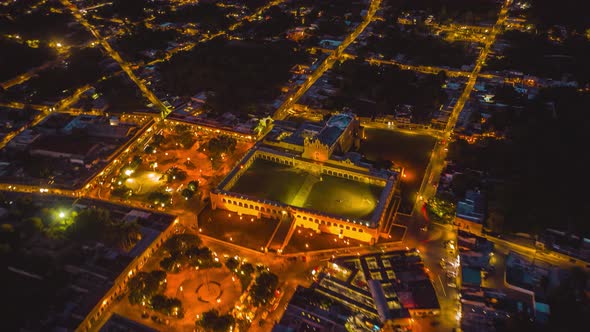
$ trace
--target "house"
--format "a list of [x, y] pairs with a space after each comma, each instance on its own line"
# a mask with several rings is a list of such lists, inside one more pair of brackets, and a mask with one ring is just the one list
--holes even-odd
[[46, 157], [68, 159], [71, 163], [84, 165], [90, 163], [98, 154], [102, 145], [82, 139], [77, 139], [70, 136], [62, 136], [54, 135], [52, 136], [46, 136], [41, 139], [37, 140], [31, 145], [30, 152], [31, 155], [42, 156]]
[[460, 229], [477, 235], [481, 235], [483, 226], [484, 216], [484, 196], [478, 191], [468, 190], [464, 199], [458, 202], [457, 207], [455, 220], [455, 224]]

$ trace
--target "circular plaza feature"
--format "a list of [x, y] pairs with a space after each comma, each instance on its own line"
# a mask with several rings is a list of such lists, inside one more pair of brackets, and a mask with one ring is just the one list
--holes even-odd
[[217, 282], [213, 281], [208, 281], [210, 282], [203, 283], [198, 286], [196, 290], [197, 296], [199, 301], [207, 303], [215, 303], [219, 299], [220, 299], [223, 292], [221, 288], [221, 284]]

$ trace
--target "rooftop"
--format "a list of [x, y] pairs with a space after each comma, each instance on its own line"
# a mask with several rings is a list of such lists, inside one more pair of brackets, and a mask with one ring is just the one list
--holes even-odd
[[95, 149], [98, 144], [90, 141], [90, 139], [86, 136], [75, 136], [47, 135], [35, 141], [30, 148], [33, 150], [41, 150], [67, 154], [88, 156], [91, 151]]
[[419, 253], [415, 250], [404, 250], [358, 256], [340, 257], [328, 262], [326, 266], [315, 272], [317, 279], [310, 289], [327, 297], [354, 312], [361, 312], [366, 319], [382, 323], [391, 319], [407, 317], [409, 310], [427, 310], [436, 311], [440, 308], [434, 288], [425, 271]]
[[129, 331], [138, 332], [157, 332], [157, 330], [151, 328], [140, 323], [124, 317], [117, 314], [112, 314], [108, 321], [101, 327], [100, 332], [131, 332]]
[[333, 115], [327, 120], [325, 124], [320, 122], [304, 122], [300, 124], [292, 121], [275, 121], [273, 128], [265, 139], [274, 142], [284, 142], [296, 145], [303, 146], [305, 139], [313, 140], [317, 139], [323, 144], [330, 146], [336, 143], [342, 134], [354, 119], [353, 114], [342, 113]]

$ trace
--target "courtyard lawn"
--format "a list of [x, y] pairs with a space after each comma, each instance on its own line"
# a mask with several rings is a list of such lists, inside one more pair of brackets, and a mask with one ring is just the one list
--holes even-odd
[[372, 161], [380, 159], [391, 160], [397, 165], [404, 167], [406, 176], [401, 178], [400, 190], [401, 188], [402, 202], [400, 208], [401, 212], [410, 212], [420, 186], [433, 149], [436, 141], [433, 137], [425, 135], [414, 135], [382, 129], [366, 128], [365, 133], [366, 139], [362, 140], [359, 152], [365, 155], [366, 158]]
[[231, 189], [231, 191], [259, 198], [271, 200], [290, 204], [298, 193], [307, 175], [307, 172], [296, 170], [289, 166], [284, 165], [261, 159], [257, 159], [240, 178]]
[[280, 202], [294, 206], [312, 209], [331, 214], [352, 218], [366, 218], [370, 216], [378, 204], [378, 200], [383, 188], [378, 186], [332, 176], [324, 175], [320, 178], [305, 171], [262, 159], [257, 159], [230, 190], [234, 192], [256, 197]]
[[334, 176], [322, 175], [322, 181], [316, 182], [313, 186], [303, 207], [317, 210], [332, 214], [355, 218], [369, 218], [377, 205], [379, 197], [384, 187], [359, 182]]

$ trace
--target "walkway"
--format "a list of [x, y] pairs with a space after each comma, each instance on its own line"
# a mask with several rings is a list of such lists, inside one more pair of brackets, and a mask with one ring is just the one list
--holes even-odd
[[292, 231], [295, 227], [295, 223], [293, 218], [290, 215], [286, 214], [281, 218], [281, 220], [276, 227], [272, 237], [270, 238], [266, 248], [272, 249], [277, 251], [285, 247], [285, 241], [289, 233], [292, 233]]
[[315, 183], [321, 181], [321, 178], [314, 175], [310, 173], [308, 173], [303, 183], [292, 201], [290, 205], [298, 207], [303, 207], [308, 198]]

